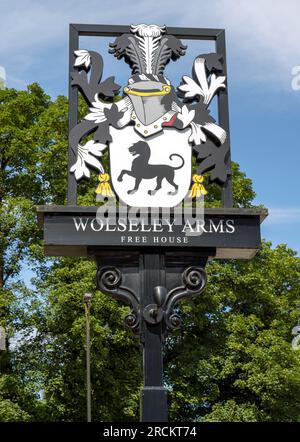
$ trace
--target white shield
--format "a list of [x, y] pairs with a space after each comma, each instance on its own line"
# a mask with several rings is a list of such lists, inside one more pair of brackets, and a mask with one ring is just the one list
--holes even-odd
[[109, 144], [110, 156], [110, 167], [112, 184], [115, 192], [124, 203], [132, 207], [173, 207], [179, 204], [188, 193], [191, 181], [191, 160], [192, 154], [188, 139], [190, 132], [189, 128], [178, 132], [175, 128], [165, 128], [159, 133], [148, 138], [144, 138], [136, 132], [132, 125], [121, 129], [110, 128], [110, 132], [113, 141]]

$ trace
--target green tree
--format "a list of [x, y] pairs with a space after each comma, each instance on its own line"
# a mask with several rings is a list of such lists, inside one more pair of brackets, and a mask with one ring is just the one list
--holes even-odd
[[[16, 296], [10, 282], [18, 280], [22, 263], [24, 263], [38, 234], [33, 208], [35, 203], [40, 200], [44, 184], [38, 173], [39, 146], [32, 140], [32, 132], [36, 127], [38, 118], [49, 105], [49, 98], [37, 84], [30, 85], [27, 91], [17, 91], [13, 89], [0, 90], [0, 324], [10, 330], [11, 321], [10, 314], [10, 307]], [[10, 349], [0, 353], [0, 420], [28, 420], [29, 416], [22, 408], [26, 394], [20, 378], [16, 379], [13, 372]], [[23, 284], [19, 280], [19, 285]]]
[[137, 415], [139, 406], [139, 388], [141, 380], [140, 368], [141, 364], [139, 342], [121, 325], [127, 308], [99, 292], [95, 292], [95, 263], [82, 259], [64, 259], [56, 260], [47, 276], [37, 282], [38, 292], [44, 294], [40, 304], [42, 313], [39, 317], [38, 334], [35, 339], [30, 340], [23, 344], [21, 359], [17, 363], [17, 370], [25, 375], [32, 372], [32, 384], [42, 374], [39, 388], [43, 390], [44, 404], [43, 413], [49, 421], [84, 421], [86, 417], [85, 365], [85, 322], [83, 296], [85, 292], [93, 293], [91, 325], [91, 356], [93, 420], [106, 421], [131, 420]]
[[[64, 204], [66, 196], [68, 121], [66, 97], [59, 97], [52, 103], [38, 85], [30, 85], [27, 91], [6, 90], [1, 92], [0, 124], [1, 128], [0, 139], [4, 141], [1, 148], [2, 162], [1, 182], [2, 202], [1, 206], [2, 284], [0, 296], [1, 304], [1, 322], [9, 331], [10, 336], [18, 337], [18, 345], [1, 354], [0, 397], [0, 420], [83, 420], [85, 416], [85, 393], [84, 322], [82, 296], [88, 285], [94, 287], [94, 264], [86, 260], [70, 260], [44, 258], [40, 231], [37, 227], [35, 205], [49, 203]], [[136, 341], [119, 325], [125, 308], [97, 293], [92, 305], [98, 321], [92, 320], [95, 348], [93, 362], [95, 366], [93, 386], [98, 390], [96, 419], [117, 420], [122, 414], [131, 420], [138, 407], [138, 399], [130, 385], [135, 382], [135, 367], [140, 380], [139, 365], [136, 356], [140, 350]], [[18, 276], [24, 265], [36, 272], [36, 289], [25, 286]], [[79, 198], [87, 205], [93, 200], [93, 189], [88, 189], [88, 184], [82, 184]], [[80, 100], [80, 113], [84, 112], [86, 105]], [[107, 324], [115, 317], [115, 324]], [[127, 356], [131, 351], [133, 359]]]
[[[32, 304], [35, 321], [38, 321], [37, 301], [20, 277], [20, 270], [26, 272], [30, 267], [33, 272], [36, 266], [41, 269], [48, 266], [48, 261], [44, 259], [41, 243], [41, 232], [37, 225], [35, 206], [39, 204], [51, 203], [53, 201], [63, 204], [65, 200], [65, 186], [67, 166], [67, 99], [59, 96], [53, 103], [38, 84], [31, 84], [25, 92], [12, 89], [0, 90], [0, 325], [7, 329], [9, 339], [18, 332], [24, 339], [31, 338], [36, 329], [34, 320], [27, 321], [25, 313], [27, 303]], [[16, 370], [14, 360], [17, 352], [10, 349], [8, 339], [7, 350], [0, 353], [0, 403], [4, 401], [0, 409], [0, 420], [12, 420], [16, 420], [20, 410], [20, 420], [27, 418], [34, 409], [33, 403], [36, 396], [36, 384], [30, 391], [27, 375], [22, 378]], [[18, 316], [13, 308], [14, 304], [21, 307]], [[29, 414], [26, 408], [28, 404]]]
[[184, 314], [184, 326], [180, 333], [169, 341], [166, 359], [168, 385], [172, 385], [170, 396], [171, 417], [175, 420], [236, 421], [298, 421], [300, 416], [300, 354], [291, 347], [291, 330], [299, 320], [300, 295], [300, 261], [294, 252], [283, 245], [272, 249], [270, 243], [263, 243], [261, 250], [252, 261], [214, 261], [208, 265], [209, 281], [207, 288], [198, 300], [182, 307]]

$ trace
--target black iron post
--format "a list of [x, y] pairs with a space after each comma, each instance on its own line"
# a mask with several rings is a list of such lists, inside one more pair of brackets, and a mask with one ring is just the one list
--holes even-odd
[[86, 329], [86, 391], [87, 413], [87, 422], [91, 422], [91, 382], [90, 359], [90, 314], [91, 306], [92, 294], [88, 293], [85, 293], [83, 298], [84, 298], [85, 307]]
[[5, 351], [6, 351], [6, 338], [7, 340], [6, 335], [5, 328], [1, 326], [0, 327], [0, 350]]
[[[69, 114], [69, 134], [78, 121], [78, 92], [77, 88], [72, 87], [71, 82], [71, 72], [73, 68], [75, 57], [74, 51], [78, 49], [79, 43], [79, 36], [77, 31], [74, 26], [70, 25], [69, 34], [69, 105], [72, 110]], [[68, 205], [77, 204], [77, 183], [74, 175], [70, 172], [70, 168], [76, 159], [77, 154], [69, 144], [68, 153], [68, 182], [67, 203]]]
[[168, 418], [167, 397], [167, 392], [163, 385], [163, 345], [166, 334], [181, 326], [181, 320], [176, 307], [177, 303], [184, 299], [192, 299], [203, 291], [206, 285], [207, 277], [204, 269], [207, 259], [196, 254], [169, 254], [158, 249], [153, 251], [148, 248], [144, 253], [134, 252], [126, 254], [116, 250], [113, 255], [98, 253], [96, 258], [98, 266], [97, 277], [97, 287], [102, 291], [111, 295], [117, 299], [131, 304], [132, 311], [125, 317], [125, 322], [140, 339], [143, 347], [143, 360], [144, 384], [141, 391], [140, 412], [140, 421], [145, 422], [167, 422]]
[[[227, 137], [225, 142], [228, 147], [228, 158], [227, 160], [231, 171], [231, 158], [230, 137], [229, 114], [228, 96], [227, 65], [226, 49], [225, 36], [225, 30], [220, 30], [216, 38], [216, 52], [222, 56], [223, 64], [223, 73], [226, 79], [226, 88], [219, 91], [218, 98], [218, 109], [219, 123], [227, 133]], [[233, 207], [232, 180], [231, 173], [224, 184], [222, 191], [222, 203], [223, 207], [229, 208]]]
[[[163, 386], [163, 333], [164, 321], [161, 321], [157, 324], [152, 324], [146, 321], [142, 317], [141, 331], [141, 339], [143, 346], [143, 357], [144, 385], [141, 392], [141, 422], [167, 422], [168, 418], [167, 398], [167, 394], [166, 390]], [[158, 302], [155, 298], [155, 287], [165, 286], [165, 268], [163, 255], [155, 253], [141, 254], [141, 260], [140, 264], [142, 271], [142, 287], [143, 291], [141, 294], [141, 312], [145, 312], [145, 309], [149, 306], [154, 306]]]

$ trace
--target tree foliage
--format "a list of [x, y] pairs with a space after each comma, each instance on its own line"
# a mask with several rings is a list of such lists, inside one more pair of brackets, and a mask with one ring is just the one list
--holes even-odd
[[[11, 286], [11, 281], [18, 279], [21, 266], [30, 252], [30, 248], [36, 241], [39, 234], [34, 213], [34, 204], [42, 198], [44, 184], [39, 171], [39, 158], [40, 146], [34, 142], [33, 134], [36, 129], [40, 117], [50, 104], [49, 98], [37, 84], [30, 85], [27, 91], [18, 91], [10, 89], [0, 91], [0, 325], [8, 328], [12, 325], [10, 315], [10, 307], [15, 297], [15, 293]], [[23, 384], [20, 379], [20, 384], [15, 380], [9, 349], [0, 355], [0, 412], [2, 420], [28, 420], [29, 415], [21, 408], [24, 402], [22, 398], [26, 396], [25, 389], [20, 388]]]
[[170, 395], [170, 405], [173, 419], [196, 419], [208, 421], [298, 421], [300, 414], [300, 354], [291, 347], [291, 330], [299, 320], [300, 262], [293, 251], [284, 246], [272, 249], [270, 243], [264, 243], [260, 252], [252, 261], [214, 261], [208, 265], [209, 277], [209, 284], [199, 300], [182, 307], [185, 316], [183, 329], [177, 336], [170, 339], [167, 352], [167, 381], [173, 386]]
[[[0, 421], [80, 421], [85, 420], [85, 326], [83, 294], [90, 291], [93, 295], [91, 324], [92, 348], [92, 399], [93, 421], [138, 420], [139, 393], [142, 382], [141, 351], [139, 343], [122, 324], [122, 319], [129, 308], [95, 290], [95, 264], [87, 259], [69, 258], [44, 259], [40, 232], [37, 227], [33, 205], [46, 203], [65, 204], [66, 191], [67, 155], [67, 101], [64, 96], [51, 101], [37, 84], [33, 84], [26, 91], [0, 90], [0, 236], [0, 323], [8, 328], [10, 335], [18, 338], [16, 343], [0, 355]], [[213, 261], [208, 264], [209, 283], [204, 293], [196, 301], [182, 303], [183, 328], [168, 338], [165, 348], [165, 380], [169, 393], [170, 421], [198, 420], [209, 421], [298, 421], [300, 414], [300, 354], [291, 347], [291, 330], [299, 320], [299, 299], [300, 263], [294, 252], [283, 245], [274, 249], [265, 241], [260, 252], [252, 261]], [[233, 162], [233, 188], [236, 207], [251, 207], [254, 196], [251, 180]], [[80, 186], [79, 204], [92, 204], [96, 178], [94, 184], [84, 183]], [[25, 264], [36, 274], [32, 285], [26, 286], [19, 276]], [[211, 186], [207, 201], [209, 206], [219, 206], [220, 192], [216, 186]], [[85, 104], [80, 101], [80, 108], [83, 113]]]

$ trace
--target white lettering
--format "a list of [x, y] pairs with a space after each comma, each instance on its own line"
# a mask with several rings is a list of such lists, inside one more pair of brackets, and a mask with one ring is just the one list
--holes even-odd
[[110, 225], [110, 220], [109, 217], [106, 221], [106, 231], [111, 232], [117, 231], [115, 230], [117, 229], [116, 226], [112, 227], [111, 223]]
[[163, 228], [161, 222], [157, 219], [153, 219], [153, 231], [156, 232], [163, 232]]
[[[102, 219], [100, 219], [94, 218], [93, 220], [92, 218], [91, 225], [91, 229], [94, 231], [101, 231], [103, 227], [103, 223]], [[98, 227], [98, 228], [95, 227], [95, 223], [97, 223]]]
[[118, 226], [118, 231], [122, 232], [126, 231], [126, 226], [127, 228], [125, 220], [121, 219], [119, 219]]
[[235, 231], [234, 220], [230, 219], [228, 220], [226, 220], [226, 233], [234, 233]]
[[104, 429], [103, 434], [104, 437], [108, 437], [113, 438], [111, 437], [119, 438], [123, 438], [121, 437], [127, 438], [131, 438], [129, 439], [133, 440], [136, 438], [137, 432], [139, 430], [135, 429], [121, 428], [120, 429], [116, 428], [113, 428], [113, 426], [110, 426], [108, 430], [108, 428]]
[[199, 219], [201, 220], [197, 220], [196, 225], [197, 233], [203, 232], [207, 233], [207, 231], [205, 229], [205, 220], [203, 219]]
[[132, 232], [138, 232], [139, 230], [139, 225], [138, 227], [139, 221], [135, 219], [129, 219], [129, 231]]
[[189, 220], [188, 219], [185, 223], [184, 228], [183, 226], [182, 232], [184, 232], [185, 233], [188, 228], [189, 232], [194, 232], [193, 228]]
[[169, 221], [166, 217], [164, 220], [164, 221], [168, 226], [169, 230], [168, 228], [168, 232], [173, 232], [173, 228], [175, 221], [174, 219], [173, 222]]
[[77, 231], [79, 231], [81, 228], [84, 232], [86, 228], [89, 220], [89, 218], [86, 218], [85, 220], [85, 224], [84, 221], [83, 222], [82, 218], [76, 219], [77, 218], [73, 218], [74, 223]]
[[220, 220], [217, 226], [216, 226], [212, 220], [208, 221], [210, 222], [210, 232], [211, 234], [214, 230], [215, 234], [216, 232], [217, 234], [220, 227], [220, 233], [224, 233], [223, 226], [223, 220]]
[[150, 225], [148, 229], [145, 228], [145, 223], [147, 223], [147, 219], [142, 218], [141, 221], [141, 232], [149, 232], [151, 231], [151, 227]]

